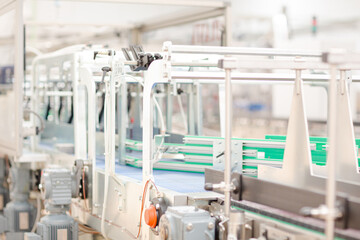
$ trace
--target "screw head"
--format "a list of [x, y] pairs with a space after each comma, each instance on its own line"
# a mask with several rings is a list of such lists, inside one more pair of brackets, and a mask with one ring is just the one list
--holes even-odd
[[193, 224], [192, 223], [188, 223], [186, 227], [187, 231], [191, 231], [193, 228]]
[[208, 225], [208, 229], [211, 230], [214, 228], [214, 223], [213, 222], [209, 222]]

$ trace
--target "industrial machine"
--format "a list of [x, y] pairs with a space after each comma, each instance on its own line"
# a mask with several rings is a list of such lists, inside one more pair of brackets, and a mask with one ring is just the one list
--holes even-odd
[[[55, 121], [61, 121], [61, 115], [48, 120], [47, 127], [54, 130], [33, 139], [35, 149], [45, 147], [51, 152], [53, 148], [71, 155], [75, 152], [75, 158], [85, 159], [86, 165], [81, 186], [85, 191], [80, 198], [72, 201], [71, 215], [83, 223], [88, 224], [110, 238], [121, 236], [125, 238], [196, 239], [277, 239], [281, 238], [306, 239], [322, 239], [324, 230], [327, 235], [335, 234], [339, 238], [358, 239], [357, 218], [358, 206], [358, 141], [353, 134], [346, 81], [351, 74], [342, 72], [338, 81], [335, 74], [314, 75], [301, 72], [307, 69], [321, 69], [327, 71], [335, 53], [328, 54], [325, 62], [320, 59], [323, 54], [278, 50], [213, 47], [177, 46], [167, 42], [163, 46], [164, 53], [154, 54], [134, 51], [137, 47], [132, 47], [131, 55], [127, 49], [120, 51], [83, 48], [72, 53], [62, 53], [45, 55], [35, 61], [35, 65], [55, 65], [64, 66], [60, 59], [71, 62], [75, 59], [81, 59], [77, 68], [71, 71], [79, 73], [79, 79], [69, 83], [75, 91], [72, 99], [74, 106], [74, 123], [62, 126]], [[247, 81], [283, 81], [294, 82], [294, 92], [287, 136], [267, 136], [263, 139], [250, 139], [232, 138], [228, 128], [225, 138], [194, 135], [176, 135], [167, 129], [158, 96], [167, 88], [169, 95], [178, 94], [178, 84], [202, 84], [206, 83], [223, 84], [225, 79], [226, 84]], [[336, 179], [339, 195], [332, 209], [334, 215], [329, 220], [329, 205], [323, 205], [330, 196], [326, 190], [326, 171], [331, 170], [330, 160], [331, 138], [309, 137], [302, 93], [303, 82], [331, 82], [334, 77], [337, 85], [341, 86], [329, 98], [337, 100], [336, 111], [341, 111], [342, 131], [333, 131], [345, 140], [334, 145], [338, 151], [349, 153], [342, 156], [337, 168], [348, 168], [347, 174], [337, 173]], [[139, 101], [140, 95], [137, 87], [133, 99], [129, 98], [128, 85], [142, 85], [143, 117], [142, 127], [129, 124], [129, 102]], [[51, 96], [45, 101], [39, 97], [40, 91], [35, 92], [33, 100], [34, 111], [41, 112], [49, 108], [48, 100], [55, 102], [49, 106], [59, 112], [56, 98], [71, 94], [63, 90], [56, 93], [52, 90], [57, 85], [51, 85], [42, 96]], [[255, 67], [269, 69], [290, 69], [297, 74], [275, 74], [271, 73], [251, 74], [236, 73], [237, 68], [251, 69]], [[220, 54], [282, 56], [284, 59], [266, 59], [247, 61], [224, 57]], [[220, 55], [205, 61], [176, 62], [176, 54], [187, 53], [187, 59], [196, 58], [196, 54], [203, 53]], [[40, 83], [42, 73], [34, 71], [33, 86], [46, 86], [46, 82]], [[201, 129], [201, 120], [194, 118], [188, 122], [196, 129]], [[224, 68], [226, 71], [203, 71], [204, 66], [211, 68]], [[190, 66], [200, 71], [181, 71], [182, 66]], [[325, 219], [336, 224], [336, 229], [326, 225], [321, 219]], [[65, 134], [68, 127], [74, 127], [74, 136]], [[166, 94], [161, 100], [170, 105]], [[226, 155], [228, 147], [232, 148], [230, 157]], [[194, 102], [198, 105], [193, 109], [201, 109], [201, 103]], [[224, 124], [229, 127], [229, 116]], [[80, 83], [85, 87], [73, 87]], [[139, 108], [137, 103], [130, 108]], [[67, 142], [73, 138], [75, 143]], [[353, 75], [352, 80], [359, 81]], [[163, 89], [160, 84], [167, 85]], [[139, 220], [133, 217], [139, 215]]]
[[77, 186], [79, 182], [79, 178], [73, 177], [71, 172], [67, 169], [55, 168], [53, 169], [44, 169], [42, 173], [41, 183], [40, 187], [45, 201], [45, 210], [50, 213], [39, 220], [37, 224], [37, 234], [31, 233], [26, 233], [27, 239], [78, 239], [78, 226], [76, 221], [65, 213], [70, 209], [71, 198], [77, 196]]
[[[18, 51], [14, 62], [4, 64], [0, 85], [0, 106], [2, 126], [13, 121], [12, 129], [0, 127], [0, 181], [9, 183], [0, 186], [0, 206], [5, 208], [0, 218], [0, 233], [6, 233], [6, 239], [78, 239], [79, 233], [100, 234], [107, 239], [160, 239], [164, 240], [223, 239], [360, 239], [360, 181], [358, 152], [360, 140], [355, 138], [350, 108], [349, 87], [360, 80], [352, 71], [360, 69], [360, 54], [336, 51], [328, 53], [279, 49], [176, 45], [166, 41], [159, 52], [147, 52], [141, 45], [130, 45], [116, 50], [102, 45], [79, 45], [36, 56], [32, 61], [24, 84], [23, 59], [23, 31], [16, 28], [13, 46]], [[267, 135], [262, 139], [240, 138], [232, 135], [232, 86], [236, 84], [246, 87], [245, 83], [273, 84], [280, 83], [293, 85], [291, 109], [286, 136]], [[325, 84], [328, 88], [328, 135], [321, 137], [309, 136], [304, 99], [304, 84]], [[206, 83], [218, 86], [221, 136], [212, 137], [203, 135], [203, 121], [202, 88]], [[186, 134], [174, 133], [172, 124], [174, 98], [183, 106], [182, 96], [186, 96], [187, 113], [181, 108]], [[19, 21], [23, 5], [18, 1], [13, 1], [9, 6]], [[22, 101], [23, 91], [27, 99]], [[228, 10], [224, 5], [221, 12]], [[44, 211], [40, 200], [44, 201]]]

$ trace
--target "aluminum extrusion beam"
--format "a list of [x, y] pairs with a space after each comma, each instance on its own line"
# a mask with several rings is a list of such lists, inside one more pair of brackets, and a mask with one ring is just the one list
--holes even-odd
[[[281, 81], [289, 82], [293, 82], [295, 78], [295, 74], [271, 73], [246, 73], [232, 72], [232, 83], [240, 80], [253, 81], [274, 81], [283, 82]], [[213, 80], [219, 80], [224, 83], [225, 72], [194, 72], [176, 71], [171, 72], [171, 78], [174, 80], [186, 80], [184, 79], [193, 80], [202, 80], [201, 83], [218, 83]], [[306, 82], [324, 82], [328, 83], [329, 79], [330, 79], [330, 75], [326, 74], [302, 74], [302, 80]], [[360, 75], [352, 76], [352, 82], [360, 82]]]
[[261, 56], [273, 56], [296, 57], [307, 57], [322, 58], [322, 52], [302, 50], [301, 51], [285, 49], [263, 48], [252, 48], [230, 47], [224, 47], [202, 46], [178, 45], [170, 45], [171, 53], [184, 53], [203, 54], [207, 54], [230, 55], [238, 55]]

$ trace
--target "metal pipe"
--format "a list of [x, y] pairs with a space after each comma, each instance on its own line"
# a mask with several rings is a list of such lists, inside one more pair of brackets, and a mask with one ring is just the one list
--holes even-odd
[[331, 76], [329, 86], [329, 125], [328, 129], [329, 141], [329, 147], [327, 161], [327, 169], [326, 192], [326, 203], [328, 211], [326, 218], [326, 225], [325, 232], [327, 240], [331, 240], [334, 239], [334, 231], [335, 217], [334, 219], [336, 196], [336, 181], [335, 177], [336, 171], [336, 152], [335, 148], [336, 144], [336, 107], [337, 103], [336, 99], [337, 91], [337, 82], [336, 69], [335, 65], [331, 65], [330, 70]]
[[[322, 62], [318, 61], [314, 61], [298, 62], [281, 59], [282, 60], [268, 60], [270, 59], [254, 60], [249, 59], [245, 60], [239, 60], [237, 68], [240, 69], [264, 69], [262, 70], [269, 69], [269, 70], [282, 69], [324, 69], [322, 70], [328, 69], [328, 65]], [[172, 62], [172, 66], [201, 67], [218, 67], [216, 62], [205, 61], [199, 62], [176, 62]]]
[[264, 48], [253, 48], [231, 47], [227, 47], [205, 46], [175, 45], [171, 45], [170, 48], [172, 53], [184, 53], [203, 54], [207, 54], [230, 55], [242, 55], [265, 56], [276, 56], [299, 57], [312, 57], [319, 58], [322, 56], [322, 52], [314, 51], [301, 50], [301, 51], [286, 49]]
[[124, 61], [124, 65], [125, 65], [133, 66], [134, 64], [134, 66], [138, 64], [137, 61]]
[[217, 62], [204, 62], [206, 61], [200, 62], [177, 62], [175, 61], [170, 63], [172, 64], [170, 65], [175, 66], [192, 67], [218, 67], [218, 66]]
[[231, 69], [225, 69], [225, 153], [224, 151], [225, 159], [224, 179], [225, 185], [224, 193], [225, 197], [225, 217], [229, 218], [230, 213], [231, 199], [231, 148], [232, 126], [232, 100], [231, 77]]
[[[295, 74], [271, 73], [232, 73], [232, 81], [233, 83], [240, 80], [243, 81], [272, 81], [281, 82], [286, 81], [293, 82], [296, 76]], [[224, 82], [224, 72], [193, 72], [177, 71], [173, 71], [171, 75], [172, 80], [198, 80], [202, 83], [211, 83]], [[327, 74], [302, 74], [302, 80], [306, 82], [324, 82], [328, 83], [331, 76]], [[356, 76], [352, 76], [352, 82], [360, 82], [360, 76], [358, 75]], [[341, 76], [337, 76], [338, 79]]]
[[[46, 96], [73, 96], [73, 92], [69, 91], [48, 91], [44, 93]], [[41, 97], [44, 94], [40, 94]]]

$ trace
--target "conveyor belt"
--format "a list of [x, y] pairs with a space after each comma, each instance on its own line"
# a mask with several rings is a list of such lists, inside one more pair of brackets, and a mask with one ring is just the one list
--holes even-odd
[[[163, 170], [154, 170], [153, 172], [155, 180], [157, 186], [181, 193], [188, 193], [205, 192], [204, 188], [205, 178], [204, 173], [182, 172]], [[118, 160], [116, 160], [115, 170], [116, 174], [125, 176], [140, 181], [142, 180], [142, 169], [130, 166], [126, 166], [118, 164]], [[97, 156], [97, 168], [105, 169], [105, 161], [104, 156]], [[46, 148], [48, 150], [54, 150], [53, 144], [42, 142], [41, 145], [42, 148]]]
[[[204, 187], [205, 178], [203, 173], [180, 172], [163, 170], [154, 170], [153, 173], [157, 186], [172, 190], [180, 193], [184, 193], [205, 192]], [[119, 165], [121, 164], [116, 163], [115, 167], [115, 171], [117, 175], [121, 175], [141, 181], [142, 179], [142, 169], [129, 166]], [[104, 157], [100, 156], [101, 157], [97, 157], [97, 168], [104, 169], [105, 165]]]

